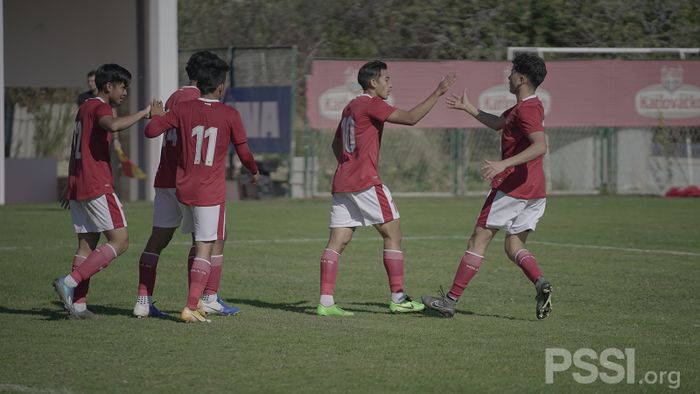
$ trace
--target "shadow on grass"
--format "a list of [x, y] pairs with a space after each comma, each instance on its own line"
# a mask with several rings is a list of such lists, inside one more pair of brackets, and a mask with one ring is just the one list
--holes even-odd
[[303, 314], [316, 315], [315, 307], [309, 305], [308, 301], [287, 302], [279, 303], [272, 303], [258, 300], [235, 298], [225, 299], [225, 301], [231, 305], [236, 305], [241, 304], [263, 309], [274, 309]]
[[[519, 321], [525, 321], [534, 322], [536, 319], [525, 319], [511, 316], [494, 314], [488, 314], [478, 313], [471, 311], [466, 311], [456, 310], [456, 314], [483, 317], [490, 317], [510, 320]], [[352, 305], [360, 305], [376, 307], [382, 308], [386, 310], [385, 312], [372, 311], [376, 313], [392, 314], [388, 309], [388, 304], [383, 303], [371, 302], [367, 302], [365, 303], [349, 303]], [[419, 316], [423, 316], [436, 317], [443, 318], [443, 316], [436, 311], [427, 308], [421, 313], [409, 313], [405, 315]]]
[[[272, 303], [259, 300], [233, 298], [224, 300], [234, 305], [239, 304], [247, 305], [264, 309], [274, 309], [297, 313], [316, 316], [316, 305], [312, 304], [308, 301], [287, 302], [279, 303]], [[355, 308], [342, 306], [343, 309], [351, 312], [372, 313], [385, 313], [371, 310], [364, 308]], [[370, 305], [372, 304], [350, 303], [349, 305]]]
[[[20, 315], [41, 316], [45, 320], [50, 321], [69, 320], [68, 312], [64, 310], [62, 302], [54, 301], [50, 303], [55, 307], [53, 308], [42, 308], [16, 309], [8, 308], [4, 306], [0, 306], [0, 314]], [[121, 316], [132, 317], [132, 310], [110, 306], [90, 305], [89, 309], [99, 317], [102, 316]], [[178, 320], [171, 315], [170, 319], [163, 319], [166, 320]]]
[[38, 316], [43, 317], [43, 320], [53, 321], [64, 320], [68, 320], [68, 315], [66, 311], [62, 309], [62, 305], [55, 301], [55, 306], [60, 306], [60, 308], [40, 308], [22, 309], [18, 309], [8, 308], [4, 306], [0, 306], [0, 314], [17, 315], [23, 315]]

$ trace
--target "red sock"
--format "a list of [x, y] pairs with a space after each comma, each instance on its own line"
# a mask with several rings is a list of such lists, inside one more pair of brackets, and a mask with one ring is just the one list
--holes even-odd
[[320, 295], [333, 295], [334, 291], [334, 287], [336, 280], [339, 259], [340, 255], [336, 252], [330, 249], [325, 249], [320, 260]]
[[534, 283], [536, 282], [538, 278], [542, 276], [542, 273], [539, 268], [537, 262], [535, 258], [527, 249], [522, 249], [515, 254], [515, 260], [516, 264], [520, 267], [524, 274]]
[[223, 255], [218, 255], [214, 256], [211, 256], [211, 267], [210, 274], [203, 293], [204, 295], [208, 295], [217, 294], [221, 280], [222, 270]]
[[453, 285], [447, 295], [456, 300], [460, 298], [469, 282], [477, 273], [484, 257], [468, 251], [464, 255], [461, 260], [454, 278]]
[[196, 310], [198, 302], [202, 295], [210, 273], [211, 267], [211, 263], [205, 259], [199, 258], [194, 258], [191, 270], [189, 272], [189, 283], [190, 281], [187, 306], [190, 310]]
[[[79, 285], [74, 289], [74, 303], [86, 303], [86, 296], [88, 291], [89, 285], [89, 278], [77, 284]], [[75, 255], [72, 264], [72, 270], [74, 270], [79, 266], [83, 264], [86, 259], [86, 256]]]
[[108, 243], [106, 243], [96, 248], [85, 260], [80, 266], [73, 270], [70, 274], [76, 282], [80, 283], [85, 280], [88, 279], [101, 270], [107, 267], [111, 261], [117, 257], [117, 254], [114, 248]]
[[404, 257], [402, 252], [397, 250], [391, 250], [385, 249], [383, 253], [383, 263], [388, 276], [391, 292], [396, 293], [403, 292], [404, 282]]
[[138, 296], [152, 296], [154, 289], [156, 278], [156, 270], [159, 259], [159, 255], [157, 254], [146, 252], [142, 252], [139, 262], [139, 275]]
[[191, 285], [190, 280], [190, 271], [191, 271], [195, 255], [195, 245], [192, 245], [188, 255], [187, 276], [188, 274], [188, 289]]

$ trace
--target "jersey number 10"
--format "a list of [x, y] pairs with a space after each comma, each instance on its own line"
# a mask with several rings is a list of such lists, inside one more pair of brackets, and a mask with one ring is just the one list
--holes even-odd
[[356, 146], [355, 141], [355, 127], [353, 117], [349, 116], [342, 119], [341, 124], [342, 139], [344, 150], [349, 153], [354, 152]]
[[207, 150], [204, 164], [207, 166], [213, 166], [213, 161], [216, 143], [218, 128], [214, 127], [210, 127], [205, 130], [204, 126], [199, 125], [192, 129], [192, 137], [196, 137], [196, 143], [194, 160], [194, 164], [200, 164], [202, 159], [202, 147], [204, 138], [208, 138]]

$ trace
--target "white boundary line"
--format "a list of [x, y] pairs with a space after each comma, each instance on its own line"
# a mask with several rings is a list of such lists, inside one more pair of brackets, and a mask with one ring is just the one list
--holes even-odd
[[0, 391], [17, 392], [21, 393], [44, 394], [69, 394], [73, 392], [67, 388], [56, 389], [48, 388], [39, 388], [16, 384], [0, 383]]
[[[572, 248], [611, 250], [627, 252], [651, 254], [659, 254], [700, 257], [700, 253], [672, 250], [631, 248], [600, 245], [591, 245], [528, 240], [527, 244], [535, 244], [549, 246]], [[230, 240], [226, 242], [229, 244], [288, 244], [311, 243], [323, 243], [327, 241], [327, 238], [286, 238], [284, 239], [260, 239], [238, 240]], [[468, 236], [437, 235], [435, 236], [405, 236], [402, 240], [411, 241], [442, 240], [462, 240], [466, 243]], [[37, 246], [0, 246], [0, 251], [37, 249]], [[380, 237], [353, 237], [353, 242], [380, 241]], [[171, 242], [171, 245], [190, 245], [190, 242]], [[130, 242], [130, 246], [141, 246], [145, 244]], [[63, 248], [66, 246], [60, 245], [48, 246], [54, 248]], [[495, 240], [500, 241], [497, 237]]]

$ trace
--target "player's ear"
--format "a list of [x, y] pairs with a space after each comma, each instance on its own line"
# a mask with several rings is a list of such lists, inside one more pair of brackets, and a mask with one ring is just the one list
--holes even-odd
[[378, 84], [378, 80], [377, 78], [373, 78], [369, 80], [370, 86], [370, 88], [375, 89]]

